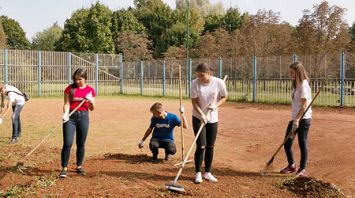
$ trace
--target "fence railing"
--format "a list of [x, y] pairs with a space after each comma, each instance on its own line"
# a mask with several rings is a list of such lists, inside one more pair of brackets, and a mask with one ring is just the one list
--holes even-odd
[[5, 49], [0, 51], [0, 80], [13, 85], [33, 97], [61, 96], [65, 87], [72, 82], [72, 73], [79, 67], [86, 69], [88, 74], [87, 83], [94, 87], [98, 95], [117, 95], [121, 94], [134, 95], [178, 97], [179, 92], [178, 65], [182, 65], [182, 75], [183, 97], [188, 98], [189, 94], [191, 81], [194, 77], [193, 72], [198, 62], [207, 62], [214, 71], [213, 75], [221, 78], [225, 75], [229, 75], [226, 83], [229, 94], [228, 100], [237, 101], [272, 103], [291, 103], [291, 82], [289, 75], [288, 65], [294, 61], [298, 60], [302, 61], [310, 77], [310, 84], [314, 94], [321, 85], [326, 84], [315, 104], [325, 106], [342, 106], [355, 107], [355, 58], [354, 54], [322, 55], [317, 56], [305, 55], [287, 55], [268, 57], [243, 57], [211, 59], [207, 58], [191, 59], [175, 59], [125, 62], [120, 54], [102, 54], [58, 52], [19, 50], [11, 50]]

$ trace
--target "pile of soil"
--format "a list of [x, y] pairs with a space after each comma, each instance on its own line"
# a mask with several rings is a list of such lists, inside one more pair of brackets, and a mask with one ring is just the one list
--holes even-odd
[[322, 181], [311, 177], [294, 177], [292, 178], [288, 178], [282, 181], [283, 182], [279, 185], [282, 189], [286, 189], [300, 196], [305, 197], [347, 197], [341, 192], [342, 191], [333, 184], [325, 182]]

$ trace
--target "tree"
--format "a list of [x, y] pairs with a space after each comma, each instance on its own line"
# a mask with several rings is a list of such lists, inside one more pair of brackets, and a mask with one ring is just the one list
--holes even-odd
[[[340, 52], [348, 49], [351, 38], [351, 36], [348, 30], [348, 26], [343, 18], [346, 9], [335, 6], [331, 6], [325, 1], [320, 4], [313, 5], [313, 11], [308, 10], [304, 10], [302, 18], [299, 21], [299, 25], [297, 26], [293, 37], [295, 41], [295, 50], [297, 53], [309, 58], [312, 62], [312, 71], [313, 77], [325, 73], [321, 71], [323, 62], [327, 56], [330, 59], [338, 58]], [[333, 72], [328, 69], [327, 72]]]
[[291, 37], [292, 29], [290, 25], [286, 23], [280, 23], [280, 19], [279, 14], [272, 11], [263, 10], [259, 10], [256, 15], [245, 18], [240, 29], [233, 33], [237, 38], [238, 43], [240, 47], [239, 55], [244, 55], [251, 59], [252, 56], [264, 56], [277, 55], [289, 52], [289, 46], [291, 46]]
[[230, 33], [240, 28], [242, 24], [243, 18], [247, 17], [247, 13], [245, 13], [242, 15], [241, 16], [238, 8], [229, 8], [224, 16], [223, 23], [224, 21], [224, 28]]
[[189, 28], [188, 32], [189, 34], [187, 35], [186, 18], [186, 12], [183, 12], [177, 9], [174, 13], [176, 17], [176, 23], [171, 26], [170, 28], [166, 29], [162, 35], [160, 40], [163, 42], [159, 42], [164, 45], [163, 48], [166, 49], [171, 46], [177, 46], [175, 47], [184, 46], [186, 47], [187, 37], [188, 35], [188, 41], [187, 46], [189, 49], [197, 43], [200, 37], [201, 32], [203, 31], [203, 27], [204, 21], [202, 17], [197, 10], [193, 8], [193, 9], [190, 10], [189, 19], [189, 25], [188, 23]]
[[98, 2], [90, 7], [87, 18], [85, 22], [86, 38], [91, 41], [88, 44], [90, 52], [103, 53], [114, 53], [114, 44], [111, 31], [112, 22], [111, 18], [112, 14], [111, 10]]
[[85, 24], [86, 19], [88, 15], [88, 10], [83, 8], [75, 11], [70, 18], [65, 21], [64, 28], [62, 35], [56, 47], [57, 50], [65, 51], [90, 52], [88, 44], [90, 42], [86, 35]]
[[210, 57], [214, 58], [223, 57], [229, 57], [230, 55], [230, 51], [232, 46], [231, 42], [231, 38], [227, 31], [222, 28], [220, 28], [215, 31], [210, 33], [205, 34], [201, 37], [200, 41], [194, 49], [194, 56], [201, 57]]
[[150, 50], [149, 51], [151, 43], [145, 34], [135, 34], [134, 32], [130, 31], [124, 31], [120, 33], [119, 32], [116, 42], [116, 48], [118, 52], [123, 54], [125, 61], [144, 60], [148, 60], [152, 58], [152, 54]]
[[135, 3], [137, 9], [135, 12], [135, 14], [140, 23], [142, 23], [146, 29], [149, 38], [152, 42], [152, 46], [154, 51], [154, 57], [160, 57], [162, 52], [163, 52], [167, 49], [167, 45], [161, 39], [162, 34], [173, 25], [176, 21], [176, 17], [173, 12], [171, 8], [161, 0], [136, 0]]
[[355, 21], [350, 29], [350, 32], [352, 41], [354, 41], [355, 43]]
[[116, 40], [117, 37], [120, 32], [127, 31], [131, 31], [137, 34], [141, 34], [142, 33], [145, 31], [145, 27], [140, 23], [131, 10], [127, 10], [121, 9], [123, 10], [120, 10], [113, 12], [112, 19], [112, 26], [111, 30], [113, 39]]
[[92, 5], [90, 9], [81, 9], [74, 12], [71, 18], [66, 20], [62, 36], [58, 44], [57, 49], [61, 50], [70, 51], [86, 52], [103, 53], [114, 53], [114, 43], [112, 38], [111, 27], [111, 20], [112, 12], [105, 6], [98, 2], [94, 5]]
[[355, 49], [355, 21], [352, 26], [353, 27], [350, 27], [349, 31], [351, 35], [351, 41], [348, 47], [348, 51], [354, 51]]
[[0, 16], [1, 20], [4, 31], [7, 37], [7, 43], [8, 47], [18, 49], [28, 49], [30, 48], [30, 44], [25, 35], [25, 33], [21, 26], [20, 25], [16, 20], [9, 18], [6, 16]]
[[[223, 15], [224, 13], [224, 7], [222, 2], [220, 2], [220, 1], [213, 5], [214, 4], [211, 4], [209, 0], [188, 0], [190, 8], [194, 8], [204, 17], [208, 16], [209, 15]], [[176, 0], [176, 9], [179, 10], [186, 10], [187, 6], [187, 4], [186, 0]]]
[[60, 27], [57, 22], [50, 27], [46, 29], [41, 32], [38, 32], [32, 40], [32, 49], [39, 50], [44, 50], [51, 51], [55, 50], [55, 46], [56, 42], [58, 42], [61, 36], [63, 30], [64, 29]]
[[170, 46], [167, 50], [167, 51], [163, 53], [165, 58], [169, 60], [170, 59], [180, 59], [185, 57], [185, 53], [184, 53], [185, 51], [183, 46], [179, 47], [174, 46]]
[[0, 48], [5, 48], [7, 47], [6, 42], [7, 42], [6, 39], [6, 35], [3, 28], [1, 20], [1, 17], [0, 20]]
[[205, 17], [204, 32], [212, 32], [216, 30], [217, 29], [224, 27], [224, 16], [222, 15], [209, 15]]
[[350, 40], [350, 35], [348, 32], [348, 27], [346, 23], [343, 18], [344, 13], [346, 9], [335, 6], [329, 6], [328, 2], [325, 1], [320, 4], [313, 7], [314, 11], [312, 13], [308, 10], [304, 10], [303, 17], [299, 20], [299, 24], [296, 28], [295, 32], [294, 37], [297, 40], [298, 46], [297, 48], [298, 52], [306, 52], [310, 54], [324, 54], [328, 53], [332, 51], [340, 51], [345, 50], [346, 46]]

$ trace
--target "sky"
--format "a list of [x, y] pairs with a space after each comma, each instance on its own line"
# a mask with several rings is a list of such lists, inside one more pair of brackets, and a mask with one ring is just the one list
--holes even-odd
[[[64, 27], [65, 20], [71, 17], [71, 14], [76, 10], [82, 8], [88, 8], [98, 0], [0, 0], [0, 15], [5, 15], [18, 21], [26, 33], [26, 37], [31, 41], [35, 34], [51, 26], [56, 22], [62, 27]], [[238, 7], [241, 13], [246, 12], [250, 14], [254, 14], [261, 9], [273, 10], [275, 12], [279, 12], [281, 17], [281, 21], [287, 21], [292, 25], [296, 25], [301, 17], [304, 9], [312, 10], [313, 5], [319, 4], [324, 0], [300, 0], [296, 1], [284, 0], [210, 0], [211, 3], [214, 4], [220, 1], [223, 3], [225, 8], [234, 7]], [[344, 18], [349, 25], [352, 25], [355, 21], [355, 0], [328, 0], [330, 5], [336, 5], [347, 9]], [[120, 9], [134, 6], [133, 0], [100, 0], [101, 3], [107, 6], [114, 11]], [[170, 7], [175, 8], [175, 0], [164, 0]]]

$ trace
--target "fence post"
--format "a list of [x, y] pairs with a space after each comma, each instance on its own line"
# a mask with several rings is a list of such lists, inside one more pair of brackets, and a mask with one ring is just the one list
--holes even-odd
[[71, 82], [71, 52], [68, 52], [68, 84], [72, 83]]
[[162, 81], [163, 85], [163, 96], [165, 96], [166, 86], [166, 68], [165, 59], [163, 62], [163, 83]]
[[345, 55], [343, 51], [341, 54], [341, 63], [340, 67], [341, 65], [340, 72], [341, 72], [340, 75], [341, 80], [340, 85], [340, 107], [343, 107], [344, 105], [344, 71]]
[[223, 78], [222, 75], [222, 67], [223, 61], [221, 57], [219, 57], [218, 68], [218, 76], [219, 78]]
[[8, 49], [4, 49], [4, 83], [7, 84], [8, 82]]
[[120, 52], [119, 56], [119, 60], [120, 72], [120, 94], [123, 94], [124, 76], [124, 67], [122, 54]]
[[135, 84], [136, 76], [136, 62], [134, 60], [134, 74], [133, 79], [134, 77], [134, 82]]
[[188, 96], [190, 99], [190, 92], [191, 82], [192, 66], [192, 60], [190, 57], [187, 61], [188, 69], [188, 80], [187, 78], [188, 83], [187, 81], [188, 87], [187, 87], [188, 89]]
[[99, 70], [99, 57], [97, 53], [96, 55], [96, 62], [95, 69], [96, 67], [95, 78], [95, 87], [96, 95], [99, 95], [98, 85], [99, 75], [98, 76]]
[[140, 61], [140, 95], [143, 95], [143, 71], [144, 73], [143, 68], [143, 61]]
[[41, 96], [41, 51], [38, 51], [38, 96]]
[[253, 102], [256, 103], [256, 96], [257, 92], [256, 88], [257, 76], [257, 60], [255, 54], [253, 57]]

